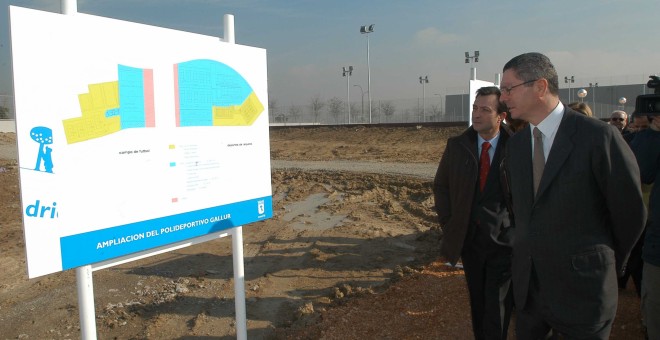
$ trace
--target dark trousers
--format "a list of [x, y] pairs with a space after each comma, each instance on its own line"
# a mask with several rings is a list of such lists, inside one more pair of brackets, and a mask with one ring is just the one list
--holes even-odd
[[613, 320], [608, 320], [602, 323], [586, 325], [567, 325], [560, 322], [552, 314], [546, 304], [540, 296], [538, 278], [533, 266], [532, 268], [532, 275], [529, 286], [527, 301], [524, 309], [518, 309], [516, 313], [516, 335], [518, 340], [543, 340], [547, 339], [586, 340], [605, 340], [609, 339], [611, 329]]
[[510, 248], [497, 245], [493, 242], [490, 246], [490, 251], [485, 251], [483, 246], [477, 243], [470, 243], [465, 245], [462, 252], [462, 260], [470, 297], [470, 303], [472, 319], [472, 325], [475, 339], [506, 339], [513, 305], [513, 301], [511, 285], [511, 252]]
[[[644, 242], [645, 235], [645, 231], [644, 231], [635, 245], [631, 252], [624, 272], [622, 276], [618, 280], [618, 285], [620, 289], [625, 289], [628, 281], [631, 276], [638, 296], [641, 297], [641, 286], [643, 269], [642, 250]], [[650, 224], [650, 221], [647, 221], [647, 228]]]

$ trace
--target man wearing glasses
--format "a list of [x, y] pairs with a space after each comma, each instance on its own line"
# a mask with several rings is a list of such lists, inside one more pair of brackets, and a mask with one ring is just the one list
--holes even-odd
[[559, 101], [557, 72], [549, 59], [540, 53], [527, 53], [511, 59], [504, 67], [501, 83], [501, 99], [507, 106], [512, 117], [526, 120], [530, 125], [510, 138], [506, 148], [515, 223], [512, 265], [512, 284], [517, 311], [516, 328], [518, 339], [542, 339], [550, 333], [570, 339], [608, 339], [616, 312], [618, 299], [617, 276], [621, 271], [632, 248], [642, 231], [646, 216], [640, 188], [639, 170], [635, 158], [619, 132], [602, 121], [585, 116], [566, 107]]
[[609, 123], [610, 124], [614, 126], [623, 134], [631, 133], [627, 130], [627, 128], [628, 116], [626, 112], [621, 110], [616, 110], [612, 112]]

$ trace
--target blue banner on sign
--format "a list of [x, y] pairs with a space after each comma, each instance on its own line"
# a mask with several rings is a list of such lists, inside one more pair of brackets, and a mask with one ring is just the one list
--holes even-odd
[[193, 238], [258, 221], [272, 217], [272, 196], [266, 197], [164, 217], [94, 231], [60, 238], [62, 269], [64, 270], [95, 263]]

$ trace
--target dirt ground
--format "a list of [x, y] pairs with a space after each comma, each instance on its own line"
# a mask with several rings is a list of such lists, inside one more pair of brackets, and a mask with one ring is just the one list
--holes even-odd
[[[272, 174], [274, 218], [243, 227], [244, 245], [248, 339], [471, 339], [469, 309], [463, 271], [446, 267], [436, 254], [439, 238], [431, 191], [432, 177], [447, 138], [460, 132], [463, 128], [411, 127], [392, 128], [353, 126], [349, 127], [280, 128], [270, 130], [272, 163], [286, 161], [286, 166], [274, 165]], [[230, 238], [226, 237], [157, 256], [93, 272], [98, 339], [230, 339], [235, 337], [233, 275]], [[0, 256], [0, 339], [75, 339], [80, 337], [75, 271], [68, 271], [27, 280], [15, 149], [16, 135], [0, 132]], [[620, 293], [619, 308], [611, 339], [642, 339], [638, 299], [631, 285]], [[395, 174], [383, 170], [385, 165], [401, 167]], [[414, 167], [427, 172], [405, 174]], [[318, 161], [328, 162], [328, 171]]]

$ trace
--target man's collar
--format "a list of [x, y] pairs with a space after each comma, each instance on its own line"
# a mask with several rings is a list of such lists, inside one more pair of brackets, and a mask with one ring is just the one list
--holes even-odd
[[537, 126], [545, 136], [549, 136], [550, 134], [554, 132], [561, 122], [565, 109], [560, 100], [555, 107], [549, 114], [546, 118], [537, 125], [530, 124], [530, 129], [532, 130]]

